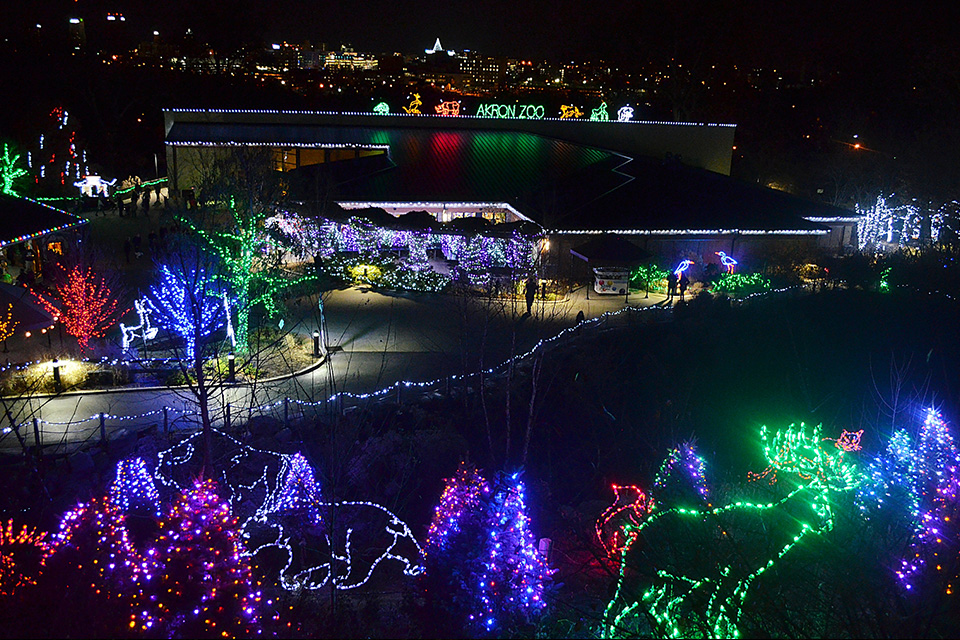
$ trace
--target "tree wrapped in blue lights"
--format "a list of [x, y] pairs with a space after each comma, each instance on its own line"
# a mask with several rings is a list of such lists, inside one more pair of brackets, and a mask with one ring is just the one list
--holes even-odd
[[159, 495], [153, 477], [150, 473], [143, 458], [138, 457], [121, 461], [117, 464], [115, 480], [110, 486], [108, 495], [111, 503], [119, 509], [121, 513], [139, 513], [160, 515], [159, 502]]
[[436, 611], [457, 614], [459, 623], [475, 633], [492, 634], [523, 628], [535, 621], [545, 608], [544, 592], [551, 575], [546, 559], [540, 555], [530, 525], [524, 485], [517, 474], [501, 476], [494, 491], [475, 467], [462, 464], [454, 477], [449, 479], [433, 518], [425, 546], [427, 573], [424, 580], [428, 599]]
[[284, 459], [280, 475], [282, 480], [275, 494], [271, 496], [264, 506], [263, 513], [297, 514], [302, 515], [312, 524], [320, 524], [321, 493], [316, 481], [313, 468], [302, 454], [297, 453]]
[[948, 427], [937, 410], [928, 409], [916, 442], [902, 429], [891, 436], [884, 454], [876, 458], [870, 466], [869, 481], [859, 490], [858, 498], [865, 517], [875, 521], [882, 516], [883, 529], [899, 528], [907, 530], [910, 542], [905, 556], [897, 561], [896, 575], [905, 590], [929, 594], [931, 590], [953, 596], [960, 578], [960, 507], [960, 455]]
[[526, 504], [525, 487], [518, 473], [502, 477], [486, 515], [486, 532], [488, 536], [485, 549], [484, 568], [479, 584], [479, 611], [469, 618], [480, 628], [491, 633], [507, 628], [530, 623], [545, 608], [544, 589], [551, 573], [545, 558], [540, 555], [532, 530]]
[[210, 274], [202, 267], [191, 269], [176, 266], [160, 265], [160, 283], [150, 289], [150, 294], [147, 300], [158, 326], [176, 334], [184, 340], [187, 360], [193, 360], [197, 355], [197, 349], [201, 351], [208, 336], [222, 325], [224, 306], [218, 290], [214, 287]]

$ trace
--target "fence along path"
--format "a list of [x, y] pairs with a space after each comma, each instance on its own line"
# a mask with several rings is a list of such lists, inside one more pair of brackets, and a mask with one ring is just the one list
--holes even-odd
[[[201, 425], [199, 411], [188, 407], [189, 402], [181, 402], [182, 408], [172, 404], [135, 414], [96, 413], [82, 419], [59, 421], [42, 419], [42, 406], [27, 410], [22, 421], [16, 422], [7, 408], [0, 437], [0, 453], [31, 453], [35, 455], [65, 455], [93, 445], [108, 446], [110, 440], [130, 432], [152, 428], [162, 429], [163, 433], [181, 432], [190, 433]], [[509, 360], [493, 367], [464, 375], [457, 374], [425, 382], [399, 380], [390, 385], [370, 393], [341, 392], [324, 399], [314, 401], [298, 398], [284, 397], [261, 404], [249, 403], [245, 406], [228, 402], [210, 409], [212, 425], [227, 431], [255, 417], [269, 416], [281, 420], [285, 427], [332, 411], [344, 413], [369, 402], [395, 402], [399, 404], [432, 395], [448, 395], [466, 387], [468, 379], [504, 374], [510, 364]], [[650, 322], [664, 321], [672, 316], [672, 308], [653, 307], [627, 307], [589, 319], [540, 341], [528, 351], [512, 358], [515, 363], [539, 353], [545, 353], [582, 337]], [[748, 297], [741, 302], [788, 292], [796, 295], [797, 286]], [[7, 403], [24, 402], [17, 399], [7, 399]]]

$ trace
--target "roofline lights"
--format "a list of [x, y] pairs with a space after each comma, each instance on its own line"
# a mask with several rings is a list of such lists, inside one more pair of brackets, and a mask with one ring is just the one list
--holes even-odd
[[57, 212], [77, 219], [77, 222], [70, 223], [40, 231], [31, 234], [19, 236], [15, 238], [6, 240], [0, 240], [0, 248], [28, 240], [76, 226], [80, 226], [87, 223], [88, 220], [49, 205], [27, 197], [20, 197], [22, 199]]
[[[380, 114], [374, 112], [358, 111], [339, 112], [334, 111], [290, 110], [252, 109], [245, 110], [233, 109], [198, 109], [174, 108], [164, 110], [174, 113], [242, 114], [302, 115], [339, 116], [366, 116], [378, 118], [391, 117], [405, 117], [434, 118], [440, 120], [449, 120], [450, 116], [435, 115], [427, 113], [421, 114], [394, 113]], [[589, 122], [610, 125], [633, 125], [637, 124], [652, 125], [689, 126], [726, 127], [735, 128], [736, 124], [724, 123], [708, 123], [634, 120], [628, 121], [611, 120], [603, 121], [595, 120], [552, 117], [536, 118], [537, 121]], [[513, 117], [491, 117], [471, 115], [461, 115], [457, 118], [466, 119], [505, 120], [530, 120], [529, 118]]]
[[609, 229], [587, 230], [569, 230], [547, 229], [546, 233], [550, 235], [595, 235], [606, 234], [664, 236], [677, 235], [803, 235], [828, 235], [830, 230], [796, 230], [792, 229], [774, 230], [732, 229]]
[[169, 146], [233, 146], [256, 147], [288, 147], [340, 149], [368, 149], [389, 151], [389, 145], [350, 143], [327, 143], [323, 142], [305, 143], [287, 142], [283, 141], [269, 142], [249, 142], [227, 141], [223, 142], [201, 141], [166, 141], [165, 144]]
[[476, 208], [495, 207], [505, 209], [525, 221], [537, 223], [520, 212], [507, 202], [439, 202], [435, 201], [425, 202], [421, 201], [413, 202], [374, 202], [352, 201], [339, 201], [336, 203], [345, 209], [374, 208], [388, 209], [405, 208], [446, 208], [450, 209], [463, 208]]
[[861, 220], [863, 216], [834, 216], [826, 217], [810, 216], [808, 217], [804, 217], [805, 220], [816, 223], [853, 223]]

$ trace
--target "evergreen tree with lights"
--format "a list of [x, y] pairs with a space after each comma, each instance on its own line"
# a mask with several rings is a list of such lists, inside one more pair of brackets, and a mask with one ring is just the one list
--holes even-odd
[[122, 637], [129, 632], [130, 603], [138, 580], [155, 576], [154, 563], [139, 554], [128, 535], [124, 513], [108, 498], [95, 498], [68, 511], [62, 516], [58, 530], [47, 544], [36, 586], [28, 591], [20, 622], [32, 637]]
[[518, 474], [502, 475], [494, 492], [475, 467], [462, 463], [455, 476], [447, 480], [446, 487], [436, 508], [424, 548], [427, 570], [423, 582], [431, 613], [447, 612], [444, 618], [450, 626], [441, 630], [452, 635], [464, 627], [472, 634], [492, 634], [527, 628], [545, 608], [543, 594], [551, 573], [546, 560], [539, 554], [527, 511], [524, 486]]
[[146, 553], [156, 559], [163, 568], [162, 572], [151, 579], [140, 579], [129, 627], [150, 636], [199, 638], [204, 637], [235, 637], [257, 635], [260, 629], [261, 594], [259, 584], [254, 581], [248, 559], [243, 556], [236, 520], [231, 514], [229, 504], [219, 496], [216, 483], [210, 480], [199, 480], [181, 494], [168, 509], [160, 525], [160, 532], [155, 547]]

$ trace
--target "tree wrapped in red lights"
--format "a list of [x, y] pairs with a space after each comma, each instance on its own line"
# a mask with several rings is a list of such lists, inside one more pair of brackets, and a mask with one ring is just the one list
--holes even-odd
[[259, 584], [254, 581], [248, 559], [241, 555], [242, 549], [235, 518], [231, 515], [229, 504], [218, 496], [216, 483], [210, 480], [200, 480], [180, 495], [167, 511], [160, 525], [160, 533], [155, 547], [147, 552], [148, 556], [156, 558], [164, 570], [152, 580], [140, 575], [137, 590], [129, 627], [151, 636], [178, 637], [232, 637], [257, 635], [260, 629], [259, 616], [261, 610]]
[[14, 530], [13, 520], [8, 520], [5, 526], [0, 525], [0, 598], [8, 598], [24, 587], [36, 584], [36, 576], [46, 548], [45, 532], [38, 533], [24, 525], [19, 531]]
[[82, 352], [87, 350], [90, 339], [103, 337], [108, 329], [119, 319], [119, 305], [105, 279], [93, 271], [90, 267], [84, 268], [78, 265], [67, 272], [62, 282], [56, 285], [56, 290], [61, 299], [60, 320], [68, 334], [77, 338]]

